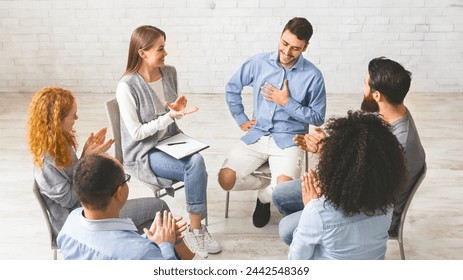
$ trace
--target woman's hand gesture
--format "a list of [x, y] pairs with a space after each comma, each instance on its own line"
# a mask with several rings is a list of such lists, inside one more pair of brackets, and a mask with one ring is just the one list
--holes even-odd
[[318, 177], [314, 171], [313, 170], [309, 170], [309, 172], [305, 172], [302, 177], [302, 181], [301, 185], [302, 191], [302, 197], [304, 206], [308, 204], [312, 199], [316, 199], [320, 197], [322, 195], [322, 191], [318, 183]]
[[172, 103], [166, 102], [166, 106], [170, 109], [169, 113], [168, 113], [171, 118], [179, 118], [185, 115], [193, 113], [198, 111], [200, 109], [196, 106], [191, 107], [193, 108], [188, 109], [186, 108], [187, 104], [187, 100], [185, 96], [181, 96], [176, 99], [174, 103]]

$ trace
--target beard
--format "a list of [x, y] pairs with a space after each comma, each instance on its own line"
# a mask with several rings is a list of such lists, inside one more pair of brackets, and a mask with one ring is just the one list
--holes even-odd
[[372, 96], [372, 93], [370, 93], [366, 96], [364, 96], [364, 98], [361, 104], [361, 110], [364, 112], [375, 113], [379, 112], [379, 108], [378, 104], [374, 99]]

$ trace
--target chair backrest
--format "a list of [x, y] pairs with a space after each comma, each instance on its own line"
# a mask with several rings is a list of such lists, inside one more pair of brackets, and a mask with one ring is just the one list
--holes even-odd
[[115, 158], [119, 160], [120, 163], [123, 163], [123, 156], [121, 142], [120, 116], [120, 113], [118, 104], [116, 98], [114, 98], [110, 100], [105, 102], [105, 107], [113, 137], [115, 141], [114, 145], [115, 153]]
[[40, 206], [43, 215], [45, 219], [49, 234], [51, 247], [55, 252], [54, 256], [56, 257], [57, 244], [56, 239], [58, 234], [53, 228], [50, 219], [50, 215], [46, 204], [45, 201], [40, 192], [37, 182], [34, 179], [33, 188], [33, 192]]
[[398, 229], [399, 233], [398, 233], [401, 237], [403, 233], [403, 228], [407, 212], [413, 198], [417, 190], [421, 184], [425, 177], [427, 172], [427, 166], [426, 162], [425, 162], [420, 172], [420, 174], [415, 183], [409, 195], [402, 211]]
[[[120, 117], [120, 113], [118, 103], [116, 98], [114, 98], [105, 102], [105, 107], [111, 130], [112, 130], [113, 137], [115, 141], [114, 146], [115, 154], [115, 158], [123, 165], [123, 156], [121, 140]], [[172, 189], [165, 189], [166, 193], [161, 193], [162, 188], [158, 186], [142, 181], [146, 185], [151, 188], [157, 198], [162, 197], [168, 194], [173, 196], [174, 192], [184, 187], [183, 183]], [[174, 182], [176, 184], [180, 182]]]

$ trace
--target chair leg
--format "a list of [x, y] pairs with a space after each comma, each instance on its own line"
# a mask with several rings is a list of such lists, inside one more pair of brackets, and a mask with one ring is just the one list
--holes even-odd
[[55, 249], [57, 248], [53, 249], [53, 259], [56, 260], [57, 260], [57, 249]]
[[398, 240], [399, 244], [401, 259], [404, 260], [405, 260], [405, 255], [404, 251], [403, 240], [402, 240], [399, 238]]
[[225, 214], [225, 218], [228, 218], [229, 207], [229, 203], [230, 191], [227, 191], [226, 196]]

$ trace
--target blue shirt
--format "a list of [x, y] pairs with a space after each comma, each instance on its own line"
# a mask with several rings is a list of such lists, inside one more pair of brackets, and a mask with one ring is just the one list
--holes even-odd
[[359, 214], [349, 217], [344, 216], [343, 212], [340, 208], [336, 210], [329, 202], [325, 203], [325, 199], [323, 196], [318, 199], [313, 199], [307, 204], [302, 212], [299, 224], [293, 235], [293, 240], [290, 246], [289, 255], [289, 259], [313, 259], [317, 260], [326, 259], [355, 259], [359, 260], [384, 259], [387, 247], [388, 231], [391, 222], [392, 210], [392, 206], [386, 215], [382, 214], [378, 214], [374, 216], [368, 216], [364, 214]]
[[[253, 115], [256, 119], [256, 125], [241, 138], [246, 144], [255, 143], [261, 136], [270, 135], [274, 138], [276, 144], [283, 149], [295, 145], [293, 138], [295, 134], [307, 134], [309, 124], [319, 126], [323, 124], [325, 118], [326, 104], [326, 95], [323, 77], [319, 69], [301, 55], [293, 66], [289, 69], [285, 69], [279, 64], [277, 51], [274, 52], [259, 54], [248, 59], [231, 78], [226, 86], [226, 100], [230, 111], [237, 124], [240, 125], [250, 120], [244, 111], [241, 94], [244, 87], [249, 86], [253, 87]], [[284, 81], [288, 79], [288, 87], [291, 97], [284, 107], [264, 99], [260, 88], [267, 82], [282, 90]]]
[[172, 243], [164, 242], [158, 245], [152, 242], [148, 239], [138, 234], [135, 226], [130, 218], [116, 218], [97, 220], [92, 220], [86, 219], [83, 215], [83, 208], [78, 208], [71, 212], [57, 238], [58, 247], [63, 255], [64, 259], [79, 260], [149, 260], [156, 259], [160, 260], [167, 259], [176, 259]]

